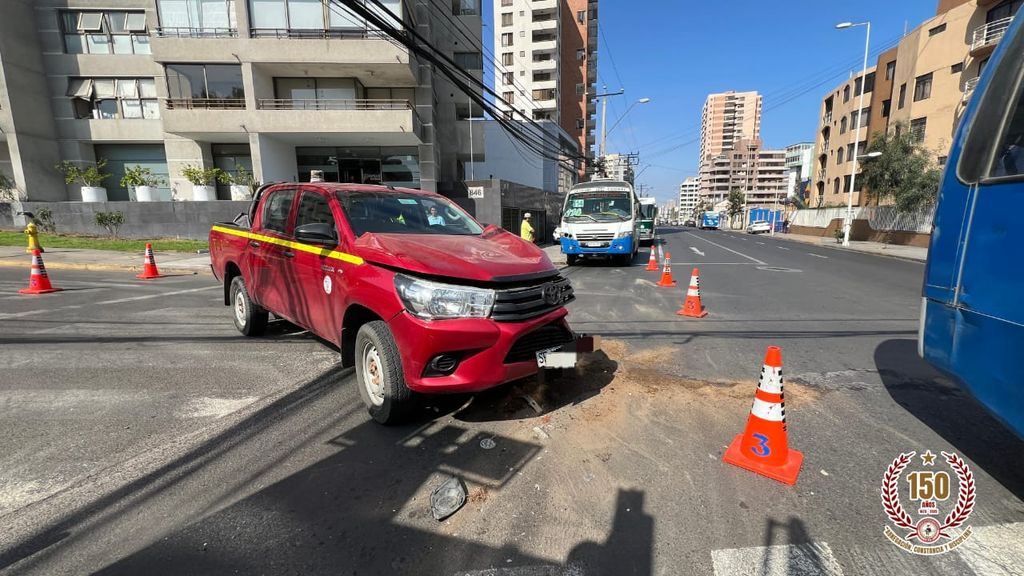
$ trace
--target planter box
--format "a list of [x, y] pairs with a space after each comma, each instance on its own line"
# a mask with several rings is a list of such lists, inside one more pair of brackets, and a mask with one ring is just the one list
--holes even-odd
[[193, 190], [192, 201], [213, 201], [217, 200], [216, 187], [207, 185], [193, 185]]
[[151, 202], [159, 200], [157, 188], [152, 186], [137, 186], [135, 189], [135, 200], [139, 202]]
[[102, 187], [83, 186], [81, 189], [82, 202], [107, 202], [107, 192], [106, 188]]

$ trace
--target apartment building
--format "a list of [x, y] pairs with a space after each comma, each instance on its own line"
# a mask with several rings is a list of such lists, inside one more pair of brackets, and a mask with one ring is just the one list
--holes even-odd
[[[191, 199], [191, 187], [181, 171], [187, 166], [219, 167], [231, 173], [245, 167], [262, 182], [307, 180], [312, 170], [321, 170], [328, 181], [385, 183], [450, 193], [462, 188], [466, 162], [482, 159], [482, 128], [465, 120], [481, 114], [458, 89], [379, 29], [336, 3], [302, 0], [10, 0], [0, 5], [0, 162], [7, 161], [18, 186], [32, 200], [79, 200], [78, 186], [66, 186], [52, 166], [64, 159], [86, 165], [106, 158], [111, 175], [104, 183], [110, 200], [127, 200], [130, 192], [118, 183], [125, 166], [146, 165], [167, 181], [163, 191], [181, 200]], [[383, 0], [388, 12], [382, 15], [393, 25], [413, 26], [435, 46], [460, 63], [483, 74], [480, 51], [481, 21], [474, 0], [454, 0], [443, 9], [415, 10], [408, 0]], [[217, 195], [227, 199], [226, 185]], [[477, 137], [476, 151], [469, 142]]]
[[494, 49], [498, 60], [495, 70], [495, 91], [502, 97], [497, 106], [508, 118], [556, 121], [566, 132], [577, 138], [579, 150], [589, 151], [594, 144], [596, 105], [594, 97], [597, 76], [598, 16], [597, 0], [494, 0]]
[[604, 168], [607, 177], [615, 180], [627, 182], [634, 185], [634, 172], [632, 160], [629, 156], [618, 154], [606, 154], [604, 157]]
[[[862, 145], [869, 144], [872, 136], [879, 133], [910, 130], [929, 152], [938, 166], [944, 166], [953, 135], [966, 105], [990, 56], [1022, 4], [1022, 0], [939, 0], [935, 15], [906, 34], [895, 47], [880, 54], [869, 76], [865, 115], [868, 126], [858, 136]], [[850, 132], [840, 133], [842, 118], [846, 118], [848, 131], [857, 105], [844, 99], [847, 90], [857, 93], [856, 78], [852, 78], [822, 98], [811, 206], [846, 205], [853, 162], [850, 157], [854, 135]], [[859, 179], [853, 202], [861, 206], [873, 200], [867, 194], [862, 194]]]
[[680, 214], [685, 218], [691, 218], [699, 211], [702, 205], [700, 198], [700, 181], [699, 177], [687, 177], [680, 186], [679, 200], [678, 205]]
[[705, 174], [715, 159], [727, 151], [732, 150], [740, 139], [759, 139], [762, 103], [762, 97], [756, 92], [740, 92], [730, 91], [708, 95], [703, 106], [699, 158], [703, 196], [713, 196], [712, 183], [715, 179], [709, 174], [705, 179]]
[[767, 207], [786, 199], [787, 187], [786, 150], [764, 149], [761, 139], [741, 139], [734, 142], [731, 148], [709, 159], [703, 168], [700, 177], [700, 200], [704, 203], [716, 205], [726, 201], [730, 192], [735, 189], [742, 191], [749, 207]]
[[[861, 182], [852, 183], [852, 179], [856, 142], [857, 154], [864, 154], [867, 145], [871, 114], [870, 106], [875, 83], [875, 67], [870, 67], [865, 75], [852, 76], [823, 99], [818, 134], [817, 156], [815, 166], [815, 192], [811, 199], [811, 206], [845, 205], [851, 185], [855, 185], [854, 202], [858, 202]], [[862, 89], [864, 93], [864, 109], [858, 109]]]

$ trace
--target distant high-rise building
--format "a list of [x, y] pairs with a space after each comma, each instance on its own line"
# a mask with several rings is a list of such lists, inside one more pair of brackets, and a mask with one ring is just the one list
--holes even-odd
[[710, 94], [703, 105], [699, 160], [703, 196], [711, 195], [710, 185], [713, 179], [705, 173], [715, 158], [734, 148], [737, 142], [743, 139], [756, 140], [760, 138], [760, 129], [762, 98], [757, 92], [738, 92], [730, 91], [723, 93]]
[[768, 150], [762, 148], [762, 142], [758, 139], [742, 139], [734, 143], [734, 147], [715, 156], [706, 163], [706, 169], [702, 171], [700, 184], [701, 194], [701, 201], [715, 205], [726, 200], [730, 192], [735, 189], [742, 191], [748, 206], [770, 206], [785, 199], [787, 190], [787, 171], [785, 163], [786, 150]]
[[626, 156], [618, 154], [607, 154], [604, 158], [604, 167], [607, 177], [616, 180], [624, 181], [634, 185], [634, 172], [630, 158]]
[[516, 111], [530, 119], [555, 121], [578, 141], [579, 149], [588, 153], [594, 142], [596, 106], [593, 97], [596, 93], [598, 33], [597, 24], [598, 0], [494, 0], [494, 47], [498, 60], [494, 74], [495, 90], [501, 97], [496, 106], [508, 118], [523, 119]]
[[801, 142], [786, 147], [785, 165], [787, 170], [787, 195], [791, 197], [799, 195], [802, 199], [806, 186], [811, 178], [813, 170], [814, 142]]
[[701, 206], [700, 195], [700, 181], [699, 177], [687, 177], [680, 186], [679, 202], [678, 203], [680, 214], [685, 218], [694, 216]]

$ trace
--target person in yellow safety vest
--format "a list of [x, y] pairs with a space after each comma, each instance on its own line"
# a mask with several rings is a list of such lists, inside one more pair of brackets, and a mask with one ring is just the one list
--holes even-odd
[[530, 223], [531, 214], [528, 212], [524, 214], [521, 226], [521, 238], [531, 243], [535, 241], [535, 234], [534, 229]]

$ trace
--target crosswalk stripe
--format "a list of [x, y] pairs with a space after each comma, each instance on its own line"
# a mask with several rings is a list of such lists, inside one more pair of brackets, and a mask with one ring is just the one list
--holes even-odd
[[718, 550], [711, 551], [715, 576], [733, 576], [748, 575], [769, 576], [843, 576], [843, 571], [826, 542], [812, 542], [798, 545], [780, 545]]

